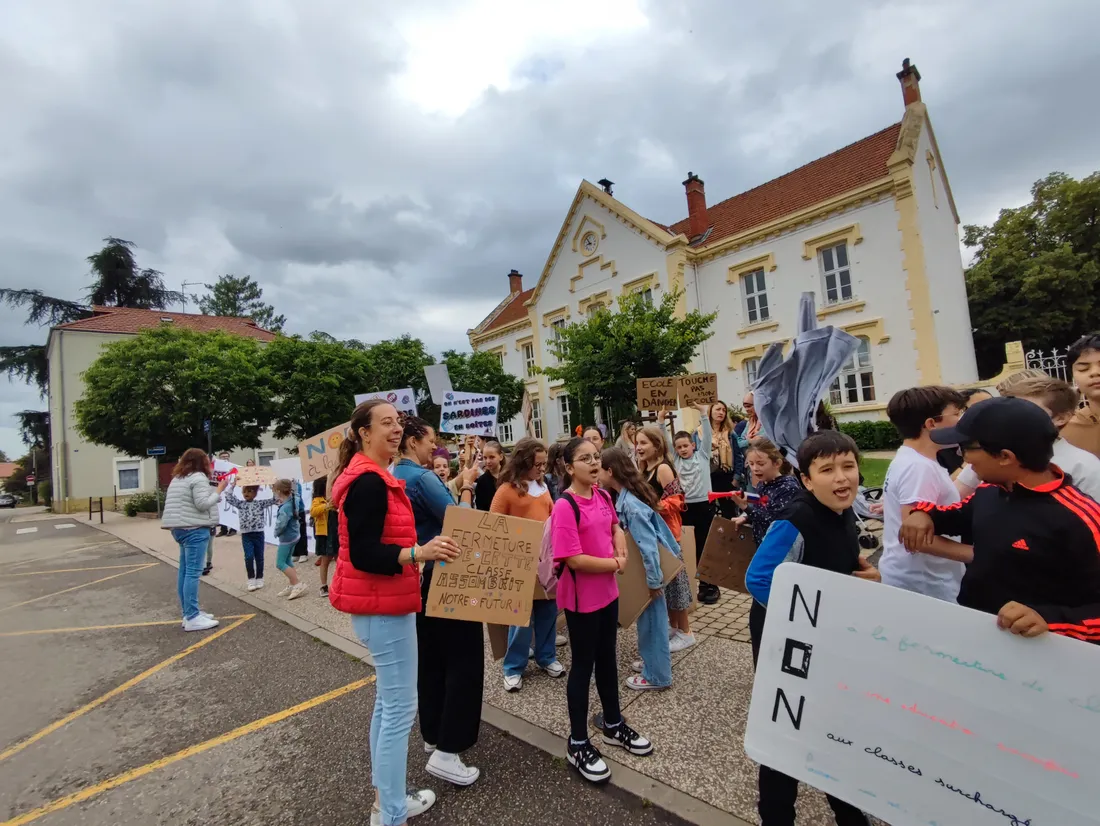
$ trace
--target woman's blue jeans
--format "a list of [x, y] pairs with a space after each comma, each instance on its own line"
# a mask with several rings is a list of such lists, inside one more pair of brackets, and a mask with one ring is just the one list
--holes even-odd
[[664, 687], [672, 685], [671, 654], [669, 644], [669, 624], [666, 600], [663, 592], [660, 597], [653, 599], [636, 621], [639, 653], [644, 665], [642, 675], [651, 685]]
[[383, 826], [399, 826], [407, 821], [406, 782], [409, 737], [417, 712], [417, 690], [418, 664], [415, 614], [393, 616], [371, 615], [351, 615], [352, 625], [357, 637], [371, 651], [376, 671], [376, 696], [370, 730], [372, 783], [378, 791]]
[[503, 661], [503, 671], [506, 676], [522, 675], [528, 663], [531, 648], [534, 648], [534, 659], [539, 666], [546, 667], [556, 660], [556, 625], [558, 610], [556, 600], [533, 600], [531, 624], [524, 627], [510, 627], [509, 632], [509, 642], [507, 651]]
[[207, 544], [210, 539], [210, 530], [207, 526], [199, 528], [176, 528], [171, 531], [173, 537], [180, 547], [180, 561], [177, 585], [178, 595], [184, 620], [191, 620], [198, 616], [200, 610], [198, 596], [199, 582], [206, 554]]

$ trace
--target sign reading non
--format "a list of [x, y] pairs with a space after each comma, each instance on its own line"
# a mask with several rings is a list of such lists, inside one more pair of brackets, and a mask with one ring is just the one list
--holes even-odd
[[408, 413], [414, 416], [418, 415], [416, 403], [416, 395], [412, 387], [400, 389], [358, 394], [354, 396], [356, 406], [368, 400], [380, 399], [389, 402], [400, 412]]
[[298, 455], [301, 466], [303, 480], [310, 481], [325, 477], [337, 467], [340, 448], [350, 426], [349, 422], [325, 431], [300, 443], [298, 447]]
[[671, 377], [665, 378], [641, 378], [636, 380], [636, 391], [638, 408], [642, 413], [677, 409], [676, 377]]
[[716, 373], [697, 373], [676, 377], [676, 390], [680, 407], [685, 408], [700, 405], [709, 405], [718, 401], [718, 379]]
[[530, 622], [544, 522], [471, 510], [454, 506], [446, 509], [442, 534], [451, 537], [461, 549], [460, 556], [451, 563], [436, 562], [433, 567], [432, 579], [425, 609], [428, 616], [524, 627]]
[[499, 396], [490, 394], [482, 394], [451, 391], [444, 394], [441, 412], [440, 432], [466, 435], [496, 437], [499, 402]]
[[746, 729], [745, 750], [753, 759], [818, 788], [896, 826], [963, 824], [974, 826], [1095, 826], [1100, 775], [1100, 646], [1051, 634], [1029, 640], [999, 629], [995, 617], [940, 600], [795, 563], [785, 563], [775, 570]]

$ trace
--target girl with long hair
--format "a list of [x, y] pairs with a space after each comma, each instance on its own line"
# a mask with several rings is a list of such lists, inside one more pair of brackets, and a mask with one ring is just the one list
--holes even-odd
[[750, 442], [746, 455], [755, 490], [761, 497], [760, 503], [754, 503], [743, 497], [734, 497], [734, 502], [745, 512], [734, 520], [738, 524], [750, 524], [758, 547], [776, 516], [785, 505], [798, 496], [802, 488], [793, 472], [793, 468], [776, 445], [766, 438], [759, 438]]
[[[651, 487], [659, 502], [658, 513], [664, 520], [679, 543], [682, 530], [682, 515], [685, 509], [685, 498], [683, 489], [671, 461], [664, 428], [660, 426], [647, 425], [637, 433], [637, 450], [638, 468], [647, 484]], [[688, 611], [669, 608], [669, 618], [673, 629], [670, 647], [672, 652], [683, 650], [695, 644], [696, 640], [691, 631]]]
[[301, 538], [300, 515], [300, 498], [295, 490], [296, 484], [288, 479], [278, 479], [271, 487], [275, 499], [279, 504], [276, 521], [275, 535], [279, 543], [276, 560], [276, 568], [287, 577], [288, 585], [276, 595], [284, 596], [291, 600], [301, 597], [305, 591], [305, 583], [301, 582], [294, 567], [292, 556]]
[[[716, 492], [728, 492], [734, 490], [744, 473], [744, 456], [734, 432], [735, 423], [725, 402], [719, 400], [710, 406], [708, 417], [711, 429], [711, 489]], [[697, 445], [702, 443], [702, 425], [696, 432]]]
[[[547, 464], [547, 452], [545, 446], [536, 439], [525, 437], [516, 443], [511, 456], [499, 479], [499, 485], [490, 508], [491, 512], [544, 522], [549, 518], [553, 508], [553, 501], [543, 479]], [[543, 599], [534, 599], [530, 623], [525, 627], [510, 627], [508, 648], [502, 664], [505, 690], [514, 692], [521, 690], [523, 675], [533, 650], [536, 664], [552, 678], [560, 678], [566, 673], [556, 656], [557, 634], [556, 630], [557, 612], [555, 594], [548, 591]]]
[[506, 465], [506, 461], [502, 445], [497, 440], [489, 440], [484, 442], [481, 450], [484, 466], [483, 471], [476, 481], [474, 496], [474, 507], [479, 510], [487, 511], [491, 508], [492, 502], [497, 490], [500, 476]]
[[560, 569], [557, 591], [558, 605], [564, 610], [572, 646], [572, 659], [567, 686], [570, 731], [566, 759], [588, 782], [607, 783], [612, 772], [589, 737], [589, 693], [593, 672], [603, 711], [602, 740], [605, 745], [620, 747], [637, 756], [652, 754], [653, 744], [628, 726], [621, 713], [617, 671], [618, 588], [615, 575], [626, 565], [626, 538], [608, 494], [596, 486], [600, 467], [599, 453], [591, 442], [580, 437], [569, 440], [563, 452], [570, 486], [554, 506], [550, 524], [554, 558]]
[[628, 420], [622, 423], [619, 436], [614, 445], [617, 448], [624, 451], [632, 461], [636, 461], [636, 444], [637, 426], [634, 421]]
[[544, 481], [554, 502], [560, 498], [564, 486], [565, 468], [563, 457], [564, 443], [556, 442], [549, 447], [547, 455], [547, 467], [544, 476]]

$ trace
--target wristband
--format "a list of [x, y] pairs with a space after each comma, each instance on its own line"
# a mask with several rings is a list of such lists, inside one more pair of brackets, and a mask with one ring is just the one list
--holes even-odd
[[417, 547], [416, 545], [410, 547], [411, 564], [416, 564], [416, 559], [415, 554]]
[[467, 491], [474, 492], [475, 488], [474, 487], [469, 485], [464, 485], [461, 489], [460, 493], [463, 493]]

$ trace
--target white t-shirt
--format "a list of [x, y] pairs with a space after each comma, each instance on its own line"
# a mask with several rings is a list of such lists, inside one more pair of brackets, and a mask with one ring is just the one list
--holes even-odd
[[[1054, 444], [1052, 462], [1072, 478], [1073, 486], [1100, 503], [1100, 459], [1091, 453], [1075, 446], [1060, 437]], [[961, 472], [958, 478], [960, 483], [971, 488], [976, 488], [981, 484], [981, 480], [971, 466], [967, 465]]]
[[929, 459], [908, 446], [901, 446], [889, 467], [884, 485], [884, 548], [879, 567], [883, 583], [950, 602], [956, 602], [965, 568], [965, 564], [924, 554], [910, 554], [898, 539], [902, 507], [921, 502], [930, 502], [943, 506], [960, 501], [958, 492], [947, 471], [933, 459]]

